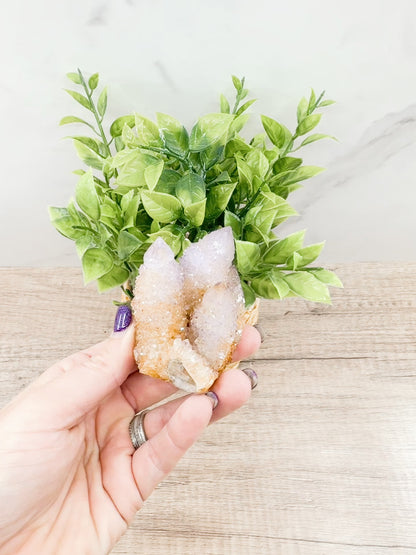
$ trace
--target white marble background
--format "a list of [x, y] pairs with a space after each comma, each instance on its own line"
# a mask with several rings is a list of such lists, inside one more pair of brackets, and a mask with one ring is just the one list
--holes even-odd
[[0, 24], [0, 104], [1, 140], [0, 265], [78, 265], [73, 243], [59, 236], [48, 222], [47, 205], [64, 205], [73, 193], [76, 177], [70, 172], [79, 166], [71, 143], [61, 138], [76, 131], [57, 127], [61, 117], [70, 114], [82, 116], [82, 110], [62, 89], [68, 85], [64, 74], [79, 67], [89, 73], [99, 71], [103, 82], [109, 84], [109, 119], [135, 110], [151, 117], [155, 110], [170, 113], [190, 125], [200, 114], [215, 110], [220, 92], [231, 93], [230, 74], [245, 75], [251, 92], [259, 100], [252, 108], [254, 118], [263, 112], [293, 126], [297, 102], [312, 86], [317, 90], [325, 88], [329, 97], [337, 100], [337, 104], [328, 109], [319, 130], [338, 136], [340, 143], [325, 141], [310, 146], [305, 152], [306, 162], [326, 166], [329, 171], [308, 182], [304, 189], [295, 193], [291, 201], [302, 215], [286, 225], [287, 232], [307, 227], [307, 242], [328, 239], [321, 261], [328, 262], [387, 260], [415, 260], [416, 250], [416, 4], [410, 0], [351, 0], [347, 2], [298, 0], [289, 2], [258, 0], [165, 1], [161, 0], [18, 0], [2, 2]]

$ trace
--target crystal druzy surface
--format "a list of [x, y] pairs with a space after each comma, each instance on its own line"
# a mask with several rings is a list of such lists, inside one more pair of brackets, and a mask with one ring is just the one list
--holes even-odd
[[169, 381], [181, 389], [192, 392], [206, 391], [230, 361], [243, 326], [244, 298], [237, 271], [233, 265], [234, 253], [234, 242], [231, 228], [227, 227], [208, 234], [200, 241], [189, 246], [178, 263], [170, 247], [159, 237], [147, 250], [135, 284], [132, 306], [135, 321], [136, 337], [135, 356], [140, 372]]

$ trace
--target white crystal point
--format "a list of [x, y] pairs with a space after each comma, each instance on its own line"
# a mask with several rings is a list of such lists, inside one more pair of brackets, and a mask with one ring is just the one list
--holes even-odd
[[146, 303], [157, 303], [161, 301], [174, 302], [178, 292], [183, 288], [183, 275], [179, 264], [175, 259], [174, 253], [164, 240], [159, 237], [148, 249], [144, 256], [144, 260], [139, 270], [139, 275], [136, 281], [139, 285], [137, 289]]
[[184, 333], [187, 321], [183, 295], [183, 278], [180, 266], [175, 260], [173, 252], [163, 239], [158, 238], [147, 250], [136, 281], [132, 306], [135, 320], [136, 342], [134, 353], [136, 361], [143, 372], [147, 374], [168, 379], [166, 370], [170, 359], [170, 351], [175, 337], [181, 337]]
[[207, 234], [204, 238], [188, 247], [185, 251], [180, 261], [183, 272], [187, 282], [192, 282], [195, 288], [204, 289], [226, 280], [227, 275], [234, 258], [235, 250], [232, 230], [229, 226]]
[[144, 266], [158, 268], [165, 265], [174, 260], [175, 257], [173, 252], [164, 240], [159, 236], [148, 249], [144, 255], [143, 264]]
[[203, 356], [213, 369], [219, 369], [226, 362], [230, 355], [230, 350], [234, 345], [240, 309], [240, 305], [233, 292], [226, 284], [219, 284], [207, 290], [203, 297], [201, 302], [196, 307], [190, 322], [190, 331], [189, 336], [192, 338], [194, 346], [198, 353]]

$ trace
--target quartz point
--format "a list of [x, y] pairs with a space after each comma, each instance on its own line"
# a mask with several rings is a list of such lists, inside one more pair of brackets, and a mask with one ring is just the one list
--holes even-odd
[[134, 353], [140, 372], [169, 381], [181, 389], [191, 392], [206, 392], [218, 376], [230, 362], [244, 324], [244, 298], [238, 274], [233, 262], [235, 252], [232, 228], [226, 227], [210, 233], [196, 243], [191, 244], [185, 251], [179, 262], [175, 260], [174, 253], [162, 238], [158, 238], [147, 250], [135, 284], [132, 305], [136, 334], [136, 342]]

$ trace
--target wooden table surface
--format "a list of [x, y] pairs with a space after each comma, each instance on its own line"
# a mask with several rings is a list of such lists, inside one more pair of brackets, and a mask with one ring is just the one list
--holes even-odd
[[[338, 265], [334, 267], [344, 282], [345, 290], [333, 290], [333, 306], [321, 306], [297, 299], [262, 303], [260, 320], [267, 338], [252, 364], [259, 375], [259, 385], [247, 405], [220, 423], [210, 427], [166, 481], [157, 489], [120, 543], [114, 548], [113, 554], [179, 555], [278, 554], [333, 555], [416, 554], [416, 263]], [[52, 362], [105, 337], [111, 328], [114, 311], [111, 301], [118, 293], [98, 295], [93, 287], [84, 287], [78, 269], [50, 269], [4, 268], [0, 270], [1, 313], [0, 368], [0, 407]]]

